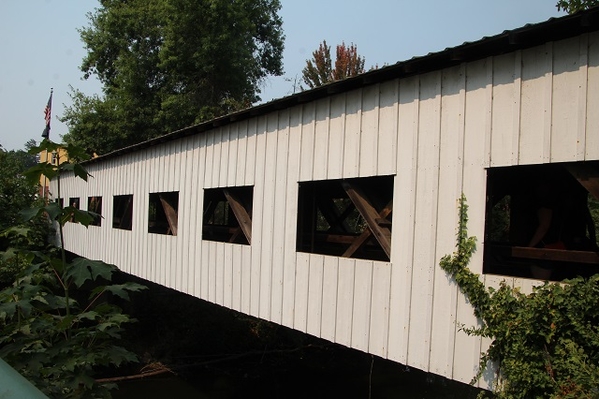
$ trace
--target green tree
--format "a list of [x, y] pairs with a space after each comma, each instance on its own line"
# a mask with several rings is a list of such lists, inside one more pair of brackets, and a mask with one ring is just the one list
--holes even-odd
[[336, 47], [336, 57], [334, 66], [331, 57], [330, 48], [324, 40], [319, 46], [319, 48], [313, 52], [313, 58], [306, 61], [306, 65], [302, 71], [303, 82], [311, 89], [325, 84], [331, 82], [357, 75], [364, 72], [365, 58], [359, 55], [357, 51], [357, 46], [352, 43], [350, 46], [346, 46], [344, 42]]
[[565, 11], [569, 14], [571, 14], [599, 5], [599, 0], [559, 0], [556, 5], [559, 11]]
[[[31, 227], [30, 234], [26, 237], [10, 234], [0, 235], [0, 251], [4, 251], [9, 247], [35, 249], [39, 249], [44, 246], [48, 230], [47, 225], [39, 218], [29, 222], [24, 222], [21, 217], [20, 212], [24, 209], [31, 207], [37, 200], [38, 184], [29, 182], [23, 175], [24, 170], [36, 163], [35, 157], [21, 150], [13, 151], [5, 151], [0, 145], [0, 231], [17, 226], [22, 228]], [[10, 284], [25, 265], [22, 258], [17, 257], [9, 259], [0, 259], [0, 289]]]
[[67, 108], [61, 120], [68, 124], [69, 132], [65, 137], [65, 142], [77, 144], [97, 153], [104, 153], [176, 130], [246, 107], [259, 100], [260, 89], [267, 75], [282, 75], [283, 34], [279, 0], [133, 0], [129, 1], [101, 0], [99, 9], [89, 15], [90, 25], [79, 32], [88, 52], [81, 66], [85, 78], [95, 75], [103, 85], [103, 95], [88, 96], [73, 88], [71, 92], [73, 105]]
[[[96, 383], [93, 377], [99, 368], [116, 367], [125, 362], [135, 361], [137, 356], [116, 344], [124, 325], [133, 320], [111, 301], [106, 300], [113, 296], [128, 300], [130, 292], [146, 288], [135, 283], [111, 284], [112, 275], [116, 270], [115, 266], [82, 258], [68, 260], [63, 245], [63, 225], [68, 222], [80, 223], [86, 226], [93, 220], [94, 214], [70, 206], [64, 207], [58, 202], [42, 202], [23, 212], [24, 218], [30, 220], [42, 217], [57, 224], [59, 233], [59, 246], [41, 251], [34, 251], [12, 248], [0, 254], [1, 258], [7, 260], [17, 257], [27, 260], [28, 266], [18, 277], [14, 284], [0, 291], [0, 356], [51, 398], [107, 398], [113, 385]], [[72, 161], [80, 158], [82, 152], [71, 146], [63, 147], [69, 155], [69, 160], [58, 166], [40, 162], [24, 173], [32, 183], [39, 182], [42, 175], [58, 181], [58, 198], [60, 198], [60, 174], [68, 170], [85, 180], [89, 175], [80, 164]], [[58, 150], [57, 145], [46, 140], [39, 147], [29, 150], [34, 154], [44, 150], [51, 152]], [[11, 227], [1, 234], [29, 237], [28, 229]]]

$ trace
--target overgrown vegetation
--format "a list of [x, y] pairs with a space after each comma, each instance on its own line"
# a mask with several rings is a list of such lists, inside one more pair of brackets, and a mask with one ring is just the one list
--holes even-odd
[[[110, 397], [109, 390], [115, 385], [95, 383], [94, 376], [100, 368], [117, 367], [123, 363], [136, 361], [136, 356], [131, 352], [115, 344], [120, 337], [123, 325], [134, 321], [117, 306], [107, 301], [111, 295], [128, 300], [130, 292], [145, 288], [135, 283], [111, 284], [111, 278], [117, 267], [98, 261], [92, 261], [82, 258], [67, 261], [67, 254], [63, 247], [63, 226], [68, 221], [89, 225], [94, 216], [91, 212], [81, 211], [71, 206], [63, 207], [58, 201], [48, 203], [43, 202], [23, 212], [24, 220], [31, 220], [45, 216], [49, 222], [56, 224], [58, 233], [58, 247], [40, 251], [24, 247], [7, 249], [1, 255], [4, 262], [12, 262], [18, 259], [27, 265], [11, 286], [0, 291], [0, 356], [50, 397], [61, 398]], [[39, 182], [42, 175], [58, 181], [58, 198], [60, 198], [60, 174], [70, 170], [85, 181], [89, 175], [77, 161], [83, 157], [83, 153], [75, 147], [63, 147], [70, 159], [58, 166], [45, 163], [38, 164], [27, 171], [26, 175], [30, 182]], [[10, 227], [2, 233], [7, 237], [18, 237], [35, 245], [31, 227]], [[30, 150], [33, 154], [45, 150], [55, 153], [59, 146], [46, 140], [41, 145]]]
[[466, 334], [492, 338], [492, 343], [481, 359], [479, 372], [474, 380], [479, 379], [489, 363], [496, 367], [494, 390], [498, 398], [599, 398], [599, 275], [586, 280], [579, 278], [556, 283], [546, 283], [533, 289], [533, 293], [525, 294], [503, 282], [498, 289], [485, 287], [477, 275], [468, 269], [468, 264], [476, 248], [476, 238], [467, 236], [467, 206], [464, 196], [460, 201], [460, 220], [457, 238], [457, 248], [455, 254], [442, 257], [440, 267], [453, 277], [474, 308], [474, 313], [480, 321], [481, 327], [464, 328]]

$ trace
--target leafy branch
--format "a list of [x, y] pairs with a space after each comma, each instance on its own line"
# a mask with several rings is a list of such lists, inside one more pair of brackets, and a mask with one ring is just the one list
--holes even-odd
[[[94, 218], [94, 213], [79, 210], [71, 206], [64, 207], [59, 201], [45, 202], [22, 212], [23, 217], [28, 220], [45, 216], [49, 222], [58, 226], [59, 246], [45, 251], [35, 251], [20, 249], [10, 249], [3, 253], [3, 257], [20, 257], [27, 260], [28, 266], [18, 277], [12, 286], [0, 291], [0, 356], [49, 396], [62, 398], [91, 397], [109, 397], [109, 390], [115, 384], [97, 384], [93, 377], [98, 367], [117, 367], [123, 363], [136, 361], [136, 355], [113, 343], [120, 338], [123, 325], [134, 321], [119, 308], [108, 300], [107, 292], [120, 299], [129, 300], [129, 293], [147, 288], [135, 283], [111, 284], [112, 277], [117, 268], [104, 262], [78, 258], [69, 261], [64, 246], [64, 226], [67, 222], [78, 223], [88, 226]], [[55, 164], [38, 164], [26, 171], [25, 176], [33, 182], [39, 182], [42, 176], [56, 180], [60, 200], [60, 175], [69, 171], [86, 181], [90, 175], [78, 161], [86, 158], [81, 150], [72, 146], [61, 146], [46, 140], [37, 147], [30, 149], [32, 153], [47, 151], [66, 157]], [[27, 229], [12, 228], [2, 233], [28, 235]]]
[[491, 345], [481, 358], [479, 371], [473, 382], [480, 378], [489, 361], [496, 366], [495, 390], [498, 398], [599, 398], [599, 296], [599, 274], [588, 279], [578, 278], [557, 283], [546, 283], [533, 289], [533, 293], [525, 294], [503, 282], [498, 289], [486, 288], [477, 275], [468, 269], [468, 264], [476, 247], [476, 239], [467, 235], [467, 209], [466, 200], [463, 195], [460, 200], [460, 220], [457, 237], [456, 252], [441, 259], [440, 267], [453, 277], [474, 308], [474, 313], [481, 322], [482, 327], [465, 329], [466, 334], [493, 338]]

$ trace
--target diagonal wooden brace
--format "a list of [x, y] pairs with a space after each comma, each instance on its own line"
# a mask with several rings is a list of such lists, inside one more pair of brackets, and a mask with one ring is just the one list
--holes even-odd
[[[359, 235], [361, 236], [356, 237], [352, 243], [342, 255], [344, 257], [350, 257], [369, 239], [372, 234], [371, 229], [366, 229]], [[391, 223], [386, 218], [392, 213], [392, 199], [379, 213], [379, 217], [377, 220], [378, 225], [386, 225]]]
[[388, 257], [390, 258], [391, 237], [391, 232], [389, 228], [380, 225], [377, 221], [381, 216], [379, 214], [359, 188], [346, 181], [342, 181], [342, 186], [350, 199], [354, 204], [356, 208], [364, 219], [373, 235], [379, 243], [381, 247]]
[[169, 225], [169, 229], [173, 236], [177, 236], [178, 221], [178, 217], [177, 212], [168, 202], [162, 195], [158, 195], [160, 200], [165, 214]]
[[230, 190], [224, 189], [223, 192], [238, 222], [240, 227], [248, 242], [248, 244], [251, 244], [251, 235], [252, 223], [251, 218], [249, 214], [243, 205], [239, 200]]
[[592, 166], [587, 164], [577, 163], [569, 163], [571, 164], [566, 164], [566, 168], [589, 193], [599, 200], [599, 171]]

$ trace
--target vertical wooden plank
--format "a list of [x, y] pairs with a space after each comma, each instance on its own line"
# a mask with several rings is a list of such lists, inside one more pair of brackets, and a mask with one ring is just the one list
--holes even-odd
[[217, 128], [212, 131], [212, 135], [214, 136], [214, 141], [212, 173], [211, 181], [212, 185], [211, 187], [222, 187], [222, 184], [220, 180], [220, 173], [222, 153], [223, 141], [223, 133], [222, 128]]
[[599, 112], [592, 112], [588, 111], [599, 109], [599, 32], [589, 34], [588, 45], [588, 64], [587, 97], [587, 102], [586, 106], [587, 110], [586, 133], [585, 141], [586, 145], [585, 160], [599, 159]]
[[326, 96], [326, 98], [316, 101], [315, 108], [314, 141], [313, 176], [308, 180], [323, 180], [327, 178], [329, 151], [333, 151], [333, 149], [329, 147], [329, 133], [330, 103], [330, 98]]
[[[482, 267], [484, 236], [484, 227], [486, 200], [486, 172], [484, 168], [489, 163], [489, 156], [487, 150], [492, 128], [493, 92], [493, 58], [487, 59], [468, 64], [466, 72], [466, 100], [464, 136], [464, 148], [463, 191], [469, 207], [469, 235], [479, 237], [479, 248], [473, 255], [469, 267], [475, 273], [482, 274]], [[460, 292], [457, 299], [457, 311], [456, 334], [453, 365], [453, 378], [459, 381], [469, 381], [476, 375], [476, 368], [480, 357], [481, 341], [479, 337], [469, 336], [459, 329], [459, 325], [476, 326], [478, 322], [474, 316], [472, 306]]]
[[548, 162], [550, 153], [551, 125], [551, 117], [552, 51], [552, 46], [548, 44], [529, 49], [522, 52], [522, 72], [521, 115], [519, 149], [519, 164], [531, 164]]
[[192, 239], [192, 243], [194, 251], [194, 288], [193, 292], [196, 297], [204, 298], [203, 283], [204, 285], [204, 271], [206, 267], [204, 250], [205, 246], [202, 240], [203, 211], [205, 179], [206, 159], [207, 146], [206, 142], [207, 138], [207, 134], [203, 134], [197, 138], [196, 149], [194, 149], [194, 157], [197, 168], [194, 191], [196, 191], [195, 200], [197, 211], [195, 217], [195, 223], [196, 233]]
[[251, 292], [251, 281], [252, 251], [251, 246], [243, 246], [242, 251], [241, 274], [241, 311], [246, 314], [250, 314]]
[[201, 261], [200, 284], [200, 298], [205, 300], [209, 300], [209, 274], [211, 258], [211, 241], [202, 241], [201, 244], [202, 249], [201, 256]]
[[322, 305], [322, 321], [320, 331], [321, 337], [330, 341], [335, 341], [335, 335], [337, 312], [338, 279], [339, 261], [339, 257], [326, 256], [324, 257], [323, 282]]
[[310, 256], [308, 290], [307, 321], [306, 332], [317, 337], [321, 337], [322, 310], [323, 288], [323, 275], [324, 257], [320, 255], [313, 255]]
[[[266, 140], [267, 116], [258, 117], [257, 125], [255, 170], [254, 175], [255, 183], [253, 197], [252, 228], [252, 245], [253, 249], [252, 253], [251, 278], [251, 299], [250, 303], [251, 315], [260, 317], [262, 309], [260, 301], [262, 298], [261, 275], [262, 277], [261, 269], [263, 266], [261, 261], [262, 255], [262, 240], [264, 239], [263, 224], [265, 213], [271, 210], [264, 208], [265, 182]], [[269, 287], [264, 287], [264, 290], [269, 290]]]
[[329, 133], [328, 168], [328, 179], [338, 179], [342, 177], [343, 173], [343, 157], [345, 129], [345, 93], [331, 97], [330, 106]]
[[439, 152], [441, 89], [441, 72], [433, 72], [420, 77], [420, 106], [418, 140], [418, 150], [415, 220], [414, 237], [414, 260], [418, 259], [418, 267], [413, 269], [412, 284], [419, 289], [412, 291], [411, 312], [414, 316], [410, 318], [409, 331], [410, 335], [408, 357], [408, 364], [428, 372], [432, 321], [434, 271], [436, 267], [435, 257], [436, 221], [438, 208]]
[[[223, 257], [221, 251], [221, 243], [213, 242], [209, 242], [208, 275], [208, 293], [207, 300], [214, 303], [220, 304], [218, 301], [218, 295], [217, 290], [220, 285], [218, 281], [219, 277], [219, 272], [222, 272], [222, 268], [218, 266], [221, 265]], [[222, 274], [220, 274], [220, 275], [222, 279]]]
[[224, 257], [222, 266], [223, 272], [223, 298], [222, 305], [230, 309], [232, 308], [233, 286], [233, 249], [240, 245], [235, 245], [224, 243], [223, 245], [224, 253]]
[[231, 187], [244, 185], [242, 184], [238, 184], [236, 179], [237, 175], [238, 163], [238, 153], [239, 133], [237, 124], [232, 124], [229, 128], [229, 138], [228, 145], [229, 149], [228, 156], [228, 173], [224, 185]]
[[581, 156], [580, 141], [584, 134], [584, 112], [586, 112], [586, 102], [584, 98], [586, 94], [586, 67], [580, 66], [581, 46], [581, 40], [579, 36], [574, 38], [560, 41], [554, 43], [553, 75], [552, 118], [551, 153], [551, 162], [556, 162], [577, 160]]
[[308, 305], [309, 287], [310, 254], [302, 253], [297, 253], [296, 258], [295, 293], [295, 302], [294, 323], [293, 328], [303, 332], [307, 332]]
[[368, 352], [369, 348], [368, 346], [369, 342], [371, 321], [370, 317], [372, 298], [372, 275], [373, 261], [356, 260], [355, 267], [354, 293], [352, 326], [351, 347]]
[[246, 172], [247, 162], [246, 162], [248, 142], [248, 121], [243, 121], [238, 124], [238, 134], [237, 157], [236, 179], [235, 180], [237, 185], [242, 186], [249, 185], [249, 184], [246, 178]]
[[385, 358], [387, 357], [387, 349], [389, 334], [389, 319], [391, 279], [391, 263], [373, 262], [372, 287], [372, 299], [370, 325], [370, 330], [368, 347], [369, 353]]
[[443, 70], [442, 83], [441, 114], [440, 163], [438, 196], [437, 231], [434, 278], [432, 317], [430, 370], [438, 375], [450, 376], [452, 372], [454, 352], [457, 300], [458, 291], [456, 285], [438, 265], [441, 258], [454, 252], [456, 232], [458, 221], [458, 201], [462, 192], [462, 180], [464, 133], [465, 91], [465, 64], [460, 66]]
[[391, 283], [389, 329], [388, 357], [406, 365], [407, 361], [409, 338], [409, 331], [412, 291], [412, 277], [414, 266], [414, 259], [413, 254], [415, 209], [416, 203], [416, 167], [418, 159], [419, 89], [419, 80], [417, 76], [399, 81], [398, 132], [398, 143], [402, 144], [397, 146], [397, 176], [394, 182], [394, 209], [403, 211], [393, 213], [393, 228], [391, 254]]
[[241, 301], [242, 303], [242, 291], [243, 253], [241, 245], [236, 245], [232, 247], [232, 260], [231, 258], [232, 266], [231, 289], [231, 303], [230, 305], [231, 309], [241, 312], [242, 308]]
[[346, 94], [345, 132], [344, 139], [344, 147], [343, 160], [344, 164], [343, 171], [343, 177], [349, 178], [358, 176], [359, 172], [360, 152], [361, 117], [362, 97], [362, 90], [355, 90], [347, 93]]
[[359, 176], [372, 176], [377, 174], [378, 156], [379, 124], [379, 84], [367, 86], [362, 89], [362, 96], [360, 150], [360, 157]]
[[399, 94], [398, 89], [398, 80], [394, 80], [380, 84], [379, 109], [379, 130], [378, 134], [377, 165], [377, 171], [379, 175], [391, 175], [397, 173], [397, 160], [398, 120], [397, 116], [398, 114]]
[[255, 184], [256, 172], [256, 151], [258, 128], [257, 124], [259, 119], [253, 118], [248, 121], [248, 127], [246, 152], [246, 156], [245, 161], [246, 161], [245, 172], [246, 172], [245, 179], [245, 185], [251, 185]]
[[215, 183], [213, 181], [214, 158], [215, 158], [214, 154], [215, 150], [214, 142], [215, 138], [213, 132], [207, 132], [206, 135], [205, 166], [204, 173], [204, 183], [203, 188], [211, 188], [215, 187]]
[[503, 166], [516, 164], [518, 158], [519, 140], [520, 100], [520, 83], [521, 59], [519, 51], [499, 56], [494, 58], [493, 81], [493, 96], [491, 150], [491, 166]]
[[184, 242], [184, 252], [186, 257], [185, 274], [186, 277], [182, 283], [186, 293], [190, 295], [195, 295], [196, 290], [195, 288], [197, 267], [196, 248], [199, 246], [201, 238], [201, 229], [197, 228], [198, 213], [201, 213], [203, 208], [203, 202], [199, 201], [199, 195], [198, 190], [201, 188], [199, 170], [199, 146], [197, 137], [189, 137], [187, 145], [186, 172], [185, 184], [188, 194], [187, 199], [190, 212], [187, 218], [187, 229], [188, 233], [182, 241]]
[[282, 321], [283, 325], [290, 327], [294, 327], [295, 323], [296, 303], [296, 250], [298, 191], [301, 133], [302, 108], [300, 106], [290, 109], [289, 120], [289, 141], [287, 157], [287, 176], [285, 208], [286, 210], [286, 227], [284, 233], [285, 249], [283, 267], [283, 290]]
[[313, 180], [314, 158], [314, 150], [315, 106], [314, 101], [303, 105], [301, 129], [301, 151], [300, 170], [299, 181], [308, 181]]
[[295, 223], [293, 218], [287, 220], [287, 211], [286, 207], [287, 203], [288, 167], [290, 120], [289, 110], [284, 110], [279, 113], [277, 140], [277, 154], [275, 168], [275, 177], [273, 217], [272, 240], [273, 238], [272, 255], [271, 309], [270, 320], [280, 324], [282, 323], [283, 313], [283, 299], [284, 291], [283, 286], [285, 266], [285, 251], [295, 252], [295, 247], [294, 243], [288, 243], [285, 238], [287, 228], [293, 230]]
[[[260, 263], [260, 317], [270, 320], [271, 311], [272, 289], [272, 272], [273, 266], [272, 261], [274, 236], [273, 238], [274, 222], [273, 211], [276, 205], [275, 200], [275, 192], [276, 166], [278, 161], [277, 150], [277, 145], [278, 113], [274, 112], [267, 117], [264, 136], [265, 146], [265, 151], [262, 156], [263, 164], [262, 171], [257, 170], [257, 177], [263, 174], [262, 196], [254, 194], [254, 198], [258, 200], [262, 197], [262, 232], [260, 242], [261, 246]], [[268, 165], [265, 164], [268, 158]]]
[[221, 140], [221, 153], [220, 157], [219, 178], [219, 186], [222, 187], [231, 186], [228, 183], [228, 173], [230, 165], [230, 151], [231, 147], [230, 134], [230, 125], [226, 125], [221, 128], [222, 133]]
[[352, 346], [352, 332], [354, 308], [354, 293], [355, 287], [356, 261], [353, 259], [339, 258], [339, 265], [337, 299], [337, 312], [335, 336], [335, 342], [347, 346]]

